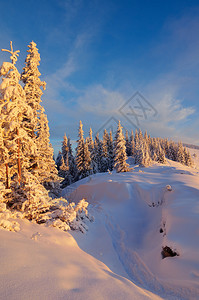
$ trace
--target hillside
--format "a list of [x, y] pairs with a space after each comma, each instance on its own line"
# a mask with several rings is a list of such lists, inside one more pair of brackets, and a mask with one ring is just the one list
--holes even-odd
[[[184, 166], [176, 162], [168, 160], [166, 166], [156, 163], [150, 167], [144, 168], [133, 166], [134, 170], [127, 173], [104, 173], [93, 175], [78, 182], [63, 191], [63, 195], [76, 202], [85, 196], [90, 204], [90, 211], [95, 217], [94, 223], [90, 223], [88, 232], [84, 234], [77, 232], [65, 233], [55, 229], [20, 220], [21, 230], [17, 233], [0, 230], [1, 243], [0, 248], [0, 253], [2, 261], [0, 273], [0, 291], [3, 299], [126, 299], [197, 299], [199, 294], [199, 233], [198, 229], [199, 209], [199, 168], [197, 164], [192, 168]], [[168, 246], [179, 255], [173, 257], [167, 257], [163, 259], [161, 254], [163, 246]], [[198, 155], [194, 159], [198, 163]], [[194, 149], [195, 153], [199, 151]]]

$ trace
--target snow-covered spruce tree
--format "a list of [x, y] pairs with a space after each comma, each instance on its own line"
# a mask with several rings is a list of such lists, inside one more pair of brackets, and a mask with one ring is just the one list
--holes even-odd
[[96, 137], [95, 135], [94, 146], [94, 160], [96, 167], [96, 173], [104, 172], [102, 171], [103, 159], [102, 142], [99, 138], [99, 133], [97, 133]]
[[131, 154], [129, 155], [134, 156], [135, 152], [135, 147], [134, 134], [132, 129], [130, 137], [130, 148]]
[[93, 131], [92, 133], [92, 128], [90, 128], [89, 131], [89, 141], [88, 148], [89, 146], [89, 150], [92, 154], [92, 152], [94, 148], [94, 144], [92, 135]]
[[72, 151], [72, 147], [71, 145], [70, 138], [67, 138], [66, 133], [64, 136], [64, 139], [62, 143], [62, 153], [60, 153], [61, 159], [61, 163], [59, 169], [59, 173], [58, 171], [59, 176], [64, 178], [64, 179], [61, 184], [62, 189], [63, 188], [72, 183], [76, 181], [77, 173], [75, 162]]
[[91, 165], [92, 173], [97, 173], [97, 165], [95, 161], [95, 155], [94, 151], [95, 152], [93, 139], [92, 134], [93, 134], [92, 129], [91, 127], [89, 131], [88, 144], [88, 148], [90, 152], [91, 158]]
[[135, 141], [135, 149], [136, 147], [136, 146], [139, 142], [139, 138], [137, 128], [135, 131], [134, 143]]
[[38, 157], [39, 155], [38, 167], [32, 170], [33, 171], [32, 173], [39, 178], [40, 182], [44, 185], [46, 189], [51, 190], [54, 194], [58, 195], [59, 193], [59, 189], [60, 179], [58, 176], [58, 172], [56, 168], [55, 162], [53, 158], [53, 148], [50, 142], [50, 136], [48, 122], [46, 114], [44, 114], [44, 109], [43, 109], [40, 115], [38, 132], [37, 135], [37, 144], [36, 142]]
[[[2, 83], [0, 86], [1, 92], [1, 119], [3, 120], [2, 133], [4, 148], [4, 155], [5, 163], [7, 163], [6, 174], [6, 187], [9, 188], [9, 180], [7, 183], [7, 179], [11, 178], [10, 188], [6, 193], [6, 198], [7, 206], [13, 209], [18, 209], [25, 213], [23, 206], [25, 202], [28, 203], [29, 209], [34, 214], [32, 203], [29, 197], [33, 197], [33, 187], [37, 189], [37, 194], [34, 199], [34, 210], [40, 206], [46, 207], [50, 205], [48, 204], [49, 196], [45, 197], [46, 190], [44, 188], [38, 181], [36, 177], [30, 173], [33, 164], [32, 160], [35, 156], [36, 148], [30, 129], [30, 125], [29, 121], [33, 115], [33, 109], [27, 104], [24, 91], [19, 83], [20, 75], [15, 66], [16, 58], [12, 48], [12, 42], [11, 44], [11, 52], [10, 50], [12, 63], [8, 63], [4, 62], [0, 70], [0, 74], [3, 76]], [[31, 177], [32, 186], [30, 186], [30, 175]]]
[[38, 122], [40, 115], [42, 111], [42, 108], [40, 104], [41, 102], [41, 97], [43, 93], [41, 89], [45, 90], [46, 84], [45, 82], [40, 80], [41, 73], [39, 72], [38, 67], [40, 64], [40, 54], [38, 53], [37, 44], [32, 41], [28, 47], [27, 53], [28, 52], [25, 62], [25, 66], [21, 75], [21, 80], [23, 81], [24, 85], [24, 89], [26, 96], [26, 100], [28, 104], [32, 107], [34, 114], [32, 119], [31, 120], [30, 128], [32, 129], [33, 133], [33, 137], [36, 137], [36, 134], [38, 130], [39, 122]]
[[117, 130], [115, 137], [114, 158], [114, 167], [116, 170], [116, 172], [128, 172], [129, 170], [129, 166], [126, 161], [127, 160], [125, 140], [122, 130], [122, 127], [119, 120]]
[[177, 154], [176, 159], [177, 161], [183, 164], [185, 164], [184, 150], [182, 144], [182, 142], [178, 142], [177, 150]]
[[149, 146], [146, 140], [144, 138], [143, 145], [143, 152], [144, 154], [143, 159], [141, 163], [141, 166], [147, 167], [151, 165], [151, 157], [150, 153]]
[[158, 144], [156, 138], [151, 138], [149, 146], [150, 154], [151, 158], [153, 161], [157, 161], [157, 154]]
[[26, 102], [25, 94], [22, 87], [19, 83], [20, 75], [15, 65], [19, 51], [13, 51], [12, 42], [10, 42], [11, 50], [2, 50], [10, 53], [12, 62], [4, 62], [0, 69], [0, 76], [2, 76], [2, 82], [0, 86], [0, 90], [1, 94], [0, 101], [1, 127], [1, 147], [3, 147], [1, 161], [4, 162], [4, 167], [6, 187], [9, 188], [9, 179], [11, 178], [20, 185], [22, 181], [23, 171], [32, 167], [32, 159], [35, 155], [36, 149], [35, 145], [29, 130], [29, 121], [33, 115], [33, 110]]
[[135, 164], [139, 164], [141, 166], [146, 167], [150, 165], [151, 163], [151, 157], [148, 144], [147, 145], [146, 141], [142, 138], [136, 142], [135, 153]]
[[108, 144], [109, 136], [107, 130], [105, 129], [104, 131], [102, 145], [102, 164], [101, 168], [102, 172], [107, 172], [109, 165], [109, 161]]
[[65, 178], [67, 169], [68, 169], [66, 166], [65, 162], [63, 158], [63, 156], [61, 156], [61, 164], [59, 168], [58, 175], [63, 178]]
[[68, 154], [69, 151], [68, 146], [68, 139], [65, 133], [64, 138], [62, 144], [62, 156], [64, 161], [66, 162], [66, 158]]
[[41, 89], [45, 90], [46, 84], [45, 82], [40, 80], [40, 73], [38, 67], [40, 64], [40, 55], [38, 52], [37, 45], [32, 41], [28, 47], [28, 53], [25, 62], [25, 66], [21, 75], [21, 78], [24, 84], [24, 91], [26, 96], [26, 100], [28, 104], [33, 110], [33, 116], [29, 125], [30, 129], [32, 133], [32, 137], [35, 141], [37, 148], [37, 153], [35, 158], [34, 156], [34, 168], [31, 170], [34, 175], [37, 176], [47, 189], [53, 189], [54, 192], [59, 189], [59, 179], [57, 175], [57, 171], [53, 157], [53, 149], [50, 143], [49, 135], [49, 130], [47, 117], [44, 109], [41, 105], [41, 97], [43, 93]]
[[126, 142], [126, 150], [127, 156], [131, 156], [132, 151], [131, 150], [131, 144], [130, 140], [128, 136], [128, 131], [126, 130], [125, 140]]
[[75, 158], [74, 157], [72, 148], [71, 141], [70, 137], [68, 137], [68, 155], [69, 167], [70, 175], [72, 179], [72, 182], [71, 183], [77, 180], [76, 178], [77, 176], [77, 170], [75, 162]]
[[59, 152], [56, 159], [55, 164], [56, 162], [57, 169], [59, 172], [59, 169], [62, 163], [62, 154], [60, 150]]
[[165, 155], [168, 159], [169, 157], [169, 147], [170, 143], [169, 143], [168, 139], [164, 139], [163, 144], [164, 142], [164, 147]]
[[190, 152], [189, 151], [185, 146], [184, 149], [184, 153], [185, 165], [189, 166], [193, 166], [193, 163]]
[[174, 161], [177, 161], [177, 145], [172, 141], [170, 141], [169, 150], [169, 154], [168, 158]]
[[111, 171], [113, 170], [114, 160], [114, 148], [113, 141], [112, 132], [111, 129], [108, 137], [107, 145], [108, 157], [108, 170]]
[[144, 139], [141, 129], [139, 127], [138, 134], [139, 141], [143, 141]]
[[[6, 172], [6, 168], [8, 168], [8, 163], [6, 167], [5, 162], [5, 151], [4, 153], [5, 148], [3, 138], [3, 121], [1, 117], [0, 119], [0, 154], [1, 152], [0, 159], [0, 181], [6, 181], [6, 188], [10, 187], [9, 186], [8, 175], [8, 169]], [[4, 179], [5, 177], [5, 173], [7, 173], [6, 180]], [[0, 104], [1, 102], [1, 97], [0, 99]]]
[[164, 164], [166, 163], [165, 153], [160, 144], [161, 143], [158, 143], [158, 146], [156, 150], [157, 159], [156, 157], [157, 162]]
[[79, 135], [78, 133], [79, 139], [77, 140], [76, 157], [76, 164], [78, 176], [78, 180], [86, 177], [92, 174], [91, 161], [90, 153], [88, 149], [88, 145], [87, 141], [86, 143], [84, 142], [83, 131], [83, 126], [81, 121], [80, 120], [79, 127]]

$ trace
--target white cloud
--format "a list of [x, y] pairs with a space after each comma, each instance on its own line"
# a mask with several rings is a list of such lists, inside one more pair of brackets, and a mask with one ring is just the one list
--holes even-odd
[[118, 115], [119, 113], [118, 111], [120, 107], [124, 104], [125, 100], [124, 96], [120, 93], [117, 91], [109, 90], [105, 88], [102, 84], [97, 84], [99, 85], [95, 85], [87, 87], [83, 94], [77, 100], [78, 106], [79, 104], [79, 109], [84, 111], [85, 112], [92, 113], [99, 116], [105, 116]]

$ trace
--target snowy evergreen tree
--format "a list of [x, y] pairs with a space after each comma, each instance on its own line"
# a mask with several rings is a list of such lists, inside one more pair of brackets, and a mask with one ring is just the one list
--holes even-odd
[[65, 163], [66, 161], [66, 159], [69, 151], [68, 144], [68, 139], [65, 133], [64, 138], [64, 139], [62, 143], [62, 156]]
[[77, 180], [77, 170], [75, 162], [75, 159], [73, 153], [70, 137], [68, 137], [68, 160], [69, 166], [70, 176], [72, 180], [72, 182], [71, 183]]
[[92, 134], [92, 128], [90, 128], [89, 131], [89, 143], [88, 144], [89, 150], [92, 154], [94, 148], [94, 144]]
[[[58, 171], [59, 176], [65, 179], [66, 175], [66, 173], [68, 170], [68, 166], [66, 166], [66, 164], [64, 160], [63, 156], [61, 156], [61, 164], [59, 168], [59, 173]], [[68, 156], [66, 157], [68, 158]], [[68, 161], [68, 159], [66, 160]]]
[[137, 145], [138, 142], [139, 144], [139, 138], [137, 129], [136, 128], [134, 140], [135, 144], [135, 149]]
[[92, 128], [90, 128], [89, 133], [88, 144], [88, 148], [90, 152], [91, 156], [91, 165], [92, 173], [96, 173], [97, 171], [97, 165], [95, 161], [95, 155], [94, 151], [95, 152], [93, 139], [92, 132]]
[[103, 167], [102, 169], [103, 161], [103, 157], [102, 142], [99, 138], [99, 134], [97, 132], [97, 134], [94, 141], [94, 160], [96, 167], [96, 173], [101, 172], [103, 172]]
[[168, 140], [169, 139], [165, 139], [164, 141], [164, 145], [165, 155], [168, 159], [169, 157], [169, 148], [170, 144]]
[[130, 139], [130, 152], [131, 154], [129, 155], [134, 156], [135, 154], [135, 147], [134, 134], [132, 129]]
[[109, 165], [109, 159], [108, 146], [109, 136], [107, 130], [105, 129], [104, 131], [102, 145], [102, 164], [101, 168], [102, 172], [107, 172]]
[[50, 136], [48, 122], [46, 114], [45, 115], [43, 111], [40, 115], [38, 132], [37, 135], [37, 151], [39, 159], [38, 158], [37, 163], [38, 167], [35, 169], [33, 169], [33, 174], [37, 176], [42, 184], [49, 190], [52, 190], [52, 192], [57, 193], [59, 192], [59, 183], [60, 181], [53, 156], [53, 148], [50, 142]]
[[148, 137], [147, 130], [146, 130], [144, 135], [144, 139], [148, 145], [149, 140], [148, 142]]
[[33, 158], [34, 162], [35, 170], [33, 167], [32, 171], [34, 175], [39, 176], [39, 178], [46, 188], [53, 189], [58, 188], [59, 183], [59, 179], [57, 175], [57, 171], [53, 157], [53, 149], [50, 143], [49, 135], [49, 130], [47, 117], [44, 109], [41, 105], [41, 97], [43, 93], [42, 89], [44, 90], [46, 86], [45, 82], [40, 80], [40, 73], [38, 69], [40, 62], [40, 56], [35, 42], [31, 42], [29, 46], [27, 51], [28, 53], [25, 62], [25, 66], [22, 73], [21, 78], [24, 83], [24, 89], [28, 105], [32, 108], [34, 113], [29, 126], [36, 144], [37, 148], [37, 155]]
[[142, 132], [140, 128], [139, 127], [138, 134], [139, 141], [143, 141], [144, 138]]
[[126, 161], [127, 160], [126, 149], [126, 144], [122, 130], [122, 127], [119, 120], [115, 138], [114, 157], [114, 167], [116, 170], [116, 172], [125, 172], [129, 171], [129, 166]]
[[156, 150], [157, 159], [156, 159], [158, 162], [163, 164], [166, 163], [165, 153], [160, 144], [159, 142], [158, 144], [158, 148]]
[[109, 157], [108, 162], [108, 170], [111, 171], [113, 170], [114, 160], [114, 148], [113, 141], [112, 132], [111, 129], [108, 137], [107, 145], [108, 157]]
[[36, 148], [29, 131], [29, 121], [33, 115], [33, 110], [26, 102], [25, 94], [22, 87], [19, 83], [20, 75], [15, 65], [19, 51], [13, 51], [12, 42], [10, 42], [11, 50], [2, 50], [10, 53], [12, 62], [4, 62], [0, 69], [0, 74], [3, 78], [0, 87], [1, 96], [0, 101], [1, 127], [1, 134], [0, 141], [3, 148], [2, 157], [2, 161], [4, 161], [6, 178], [5, 179], [7, 188], [9, 185], [9, 177], [13, 179], [17, 176], [19, 185], [20, 184], [25, 169], [31, 168], [33, 164], [31, 159], [35, 156]]
[[151, 157], [149, 149], [149, 146], [146, 140], [144, 140], [143, 143], [143, 154], [144, 154], [141, 162], [141, 166], [147, 167], [150, 166], [151, 162]]
[[78, 133], [79, 139], [77, 140], [76, 157], [76, 163], [78, 175], [78, 179], [81, 179], [90, 175], [91, 173], [92, 175], [91, 161], [90, 152], [88, 149], [88, 143], [86, 142], [84, 142], [83, 131], [83, 126], [81, 121], [80, 120], [79, 129], [79, 135]]
[[178, 142], [177, 150], [177, 154], [176, 159], [177, 161], [183, 164], [185, 164], [184, 150], [182, 144], [182, 142]]
[[191, 156], [191, 155], [188, 149], [185, 147], [184, 150], [184, 155], [185, 163], [186, 165], [191, 167], [192, 165], [193, 167], [193, 162]]
[[32, 107], [34, 114], [32, 119], [31, 120], [30, 129], [32, 126], [33, 133], [33, 137], [34, 137], [38, 130], [39, 122], [38, 122], [40, 115], [42, 112], [42, 106], [40, 105], [41, 101], [41, 97], [43, 93], [41, 89], [45, 90], [46, 84], [45, 82], [40, 80], [40, 75], [41, 75], [38, 69], [38, 67], [40, 64], [40, 54], [38, 53], [37, 44], [32, 41], [28, 47], [29, 49], [27, 50], [28, 54], [25, 61], [25, 66], [22, 73], [21, 78], [24, 84], [24, 89], [26, 96], [26, 100], [28, 104]]
[[177, 159], [177, 148], [176, 144], [172, 141], [170, 142], [169, 151], [169, 159], [173, 160], [174, 161], [178, 160]]
[[132, 146], [128, 136], [128, 131], [126, 130], [125, 140], [126, 142], [126, 150], [127, 156], [131, 156], [132, 152]]
[[58, 154], [55, 162], [58, 170], [59, 172], [59, 169], [62, 163], [62, 154], [60, 150]]
[[135, 135], [136, 139], [135, 148], [135, 164], [139, 164], [141, 166], [146, 167], [150, 165], [151, 163], [151, 155], [148, 143], [147, 142], [143, 137], [141, 130], [139, 130], [139, 134], [137, 134]]

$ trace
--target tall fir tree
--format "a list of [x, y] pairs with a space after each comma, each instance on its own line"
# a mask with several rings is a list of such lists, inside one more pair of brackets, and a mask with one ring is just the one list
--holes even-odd
[[189, 151], [185, 146], [184, 148], [184, 154], [185, 164], [188, 166], [192, 167], [193, 165], [193, 163], [190, 152]]
[[114, 162], [114, 148], [113, 141], [112, 132], [110, 129], [110, 131], [107, 143], [108, 157], [109, 157], [108, 162], [108, 170], [111, 171], [113, 170]]
[[137, 128], [135, 131], [135, 135], [134, 139], [135, 147], [136, 149], [136, 147], [139, 142], [139, 138]]
[[124, 136], [122, 131], [122, 127], [119, 120], [115, 138], [114, 157], [114, 167], [116, 170], [116, 172], [125, 172], [129, 171], [129, 166], [126, 161], [127, 160], [126, 149], [126, 144]]
[[75, 158], [74, 157], [72, 148], [71, 141], [70, 137], [68, 137], [68, 158], [69, 168], [70, 176], [72, 181], [71, 183], [77, 180], [77, 170], [75, 162]]
[[33, 174], [36, 175], [46, 188], [53, 191], [53, 192], [58, 193], [59, 189], [59, 183], [60, 181], [53, 156], [53, 148], [50, 142], [50, 136], [48, 122], [46, 114], [45, 115], [43, 111], [40, 115], [39, 126], [37, 136], [37, 151], [39, 158], [39, 160], [37, 160], [38, 167], [34, 170], [33, 169]]
[[64, 178], [61, 184], [62, 189], [68, 185], [69, 185], [77, 180], [77, 172], [74, 157], [72, 152], [72, 148], [70, 140], [70, 138], [67, 138], [66, 134], [65, 133], [64, 138], [62, 144], [62, 152], [60, 152], [59, 161], [59, 173], [58, 171], [59, 176]]
[[126, 130], [125, 138], [126, 144], [126, 150], [127, 156], [131, 156], [132, 151], [131, 147], [131, 143], [128, 135], [128, 131]]
[[88, 149], [88, 145], [87, 141], [85, 144], [83, 134], [84, 136], [83, 130], [83, 126], [81, 121], [80, 120], [79, 126], [79, 130], [77, 143], [76, 154], [76, 163], [78, 175], [78, 179], [81, 179], [90, 175], [91, 173], [92, 175], [91, 161], [90, 152]]
[[102, 167], [102, 172], [107, 172], [107, 171], [109, 167], [109, 161], [108, 144], [109, 136], [107, 130], [105, 129], [104, 131], [102, 145], [102, 164], [101, 169]]
[[181, 163], [184, 164], [185, 164], [184, 150], [182, 144], [182, 142], [178, 142], [177, 149], [177, 155], [176, 160]]
[[94, 146], [94, 161], [96, 166], [96, 170], [97, 174], [99, 172], [103, 172], [102, 168], [103, 162], [103, 157], [102, 142], [99, 137], [99, 133], [97, 133], [96, 137], [95, 135]]
[[32, 128], [34, 136], [37, 132], [38, 131], [39, 121], [40, 115], [43, 111], [41, 104], [42, 89], [45, 90], [46, 86], [45, 82], [40, 80], [41, 73], [39, 72], [38, 67], [40, 64], [40, 54], [38, 53], [37, 44], [32, 41], [28, 47], [27, 53], [28, 52], [25, 62], [25, 66], [21, 75], [21, 80], [23, 81], [24, 85], [24, 89], [26, 96], [26, 100], [27, 102], [33, 109], [34, 114], [30, 125]]
[[135, 152], [135, 146], [134, 135], [133, 130], [131, 130], [130, 141], [130, 152], [131, 154], [129, 155], [134, 156]]
[[27, 56], [25, 62], [25, 66], [21, 75], [21, 78], [24, 84], [24, 89], [27, 103], [33, 110], [34, 114], [31, 120], [30, 124], [30, 128], [37, 147], [37, 154], [34, 158], [35, 165], [35, 169], [32, 170], [33, 174], [39, 178], [46, 188], [51, 189], [58, 188], [59, 183], [59, 179], [57, 175], [57, 171], [53, 157], [53, 150], [49, 137], [50, 137], [47, 117], [44, 109], [41, 104], [42, 89], [45, 90], [46, 84], [45, 82], [40, 80], [41, 73], [39, 72], [38, 67], [40, 64], [40, 55], [38, 52], [37, 45], [33, 41], [28, 45]]
[[141, 131], [139, 128], [139, 133], [135, 135], [136, 140], [135, 145], [135, 163], [140, 165], [141, 166], [146, 167], [150, 165], [151, 163], [151, 155], [150, 151], [149, 146], [146, 139], [145, 138], [144, 139]]
[[35, 154], [36, 148], [29, 131], [29, 121], [33, 115], [33, 110], [26, 102], [25, 94], [22, 87], [19, 82], [20, 78], [20, 75], [15, 65], [19, 51], [13, 51], [12, 42], [10, 44], [12, 50], [2, 50], [10, 53], [12, 63], [8, 62], [3, 63], [0, 69], [0, 74], [3, 78], [0, 87], [1, 96], [0, 100], [1, 128], [1, 147], [3, 147], [2, 157], [5, 165], [6, 183], [6, 187], [9, 188], [9, 178], [18, 178], [18, 183], [21, 184], [22, 177], [25, 170], [31, 168], [32, 164], [32, 158]]
[[64, 138], [62, 144], [62, 155], [64, 162], [66, 162], [66, 158], [69, 151], [68, 144], [68, 139], [65, 133]]
[[91, 160], [91, 164], [92, 172], [95, 173], [97, 172], [97, 166], [95, 160], [94, 145], [93, 138], [92, 133], [93, 135], [92, 128], [90, 128], [89, 131], [88, 146], [89, 152], [90, 150]]

